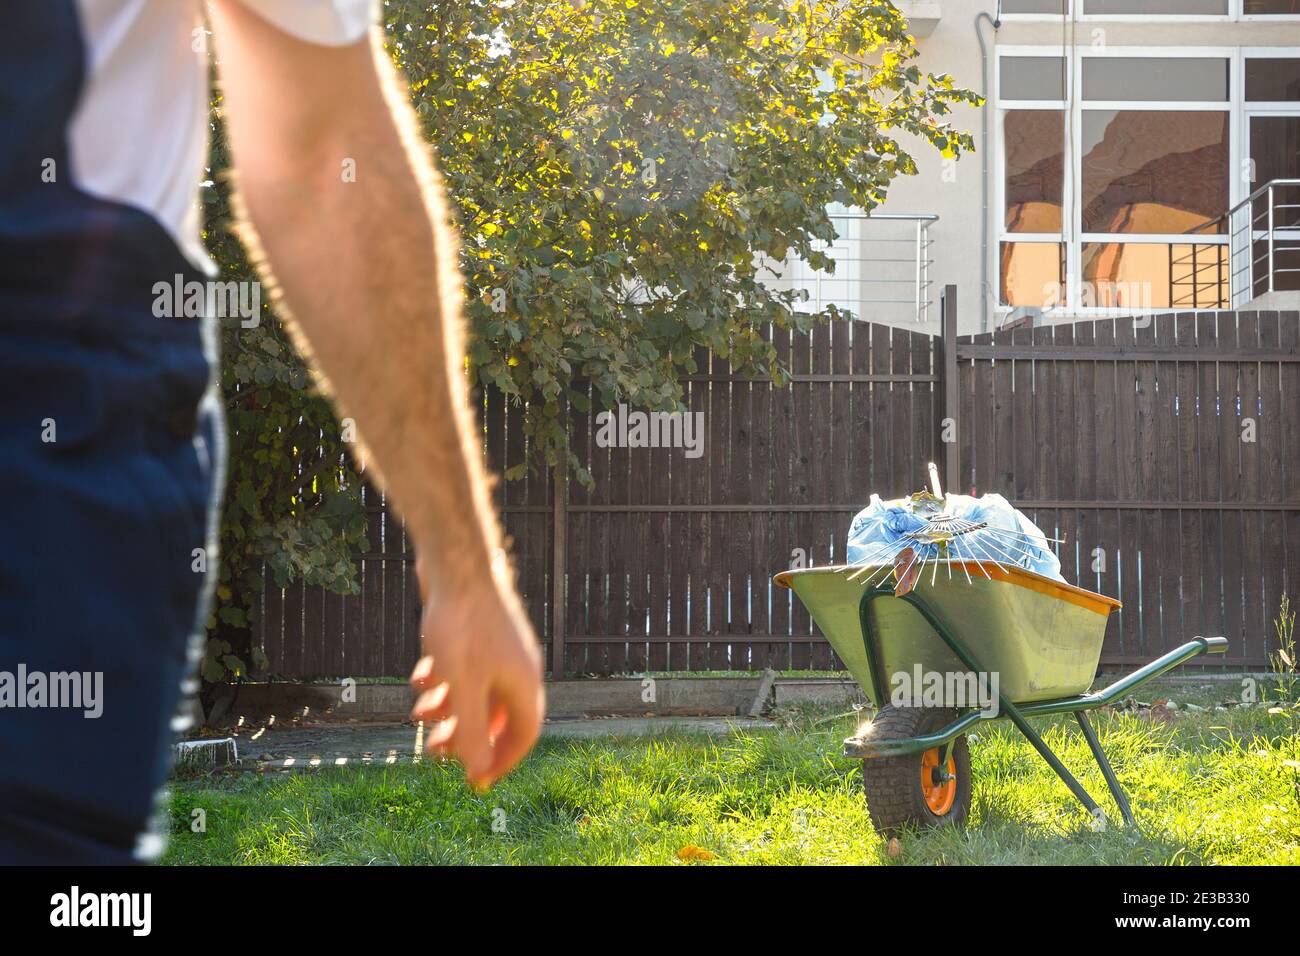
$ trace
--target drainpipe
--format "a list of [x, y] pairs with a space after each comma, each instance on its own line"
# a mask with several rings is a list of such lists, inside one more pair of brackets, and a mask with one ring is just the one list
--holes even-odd
[[988, 241], [989, 185], [989, 109], [987, 103], [989, 86], [987, 50], [981, 28], [981, 20], [987, 20], [996, 32], [1000, 27], [1000, 19], [996, 19], [985, 11], [981, 11], [973, 20], [981, 55], [982, 84], [981, 95], [986, 103], [981, 109], [981, 221], [980, 225], [981, 237], [981, 331], [989, 332], [989, 299], [991, 292], [988, 276], [989, 245]]

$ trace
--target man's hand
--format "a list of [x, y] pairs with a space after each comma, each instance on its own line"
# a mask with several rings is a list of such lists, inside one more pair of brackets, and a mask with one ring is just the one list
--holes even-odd
[[422, 630], [423, 655], [411, 675], [411, 686], [419, 695], [411, 717], [425, 722], [438, 721], [427, 735], [425, 746], [428, 753], [460, 758], [470, 784], [484, 790], [525, 756], [539, 736], [544, 707], [541, 657], [532, 630], [512, 591], [500, 588], [486, 573], [481, 586], [470, 592], [439, 594], [426, 591]]

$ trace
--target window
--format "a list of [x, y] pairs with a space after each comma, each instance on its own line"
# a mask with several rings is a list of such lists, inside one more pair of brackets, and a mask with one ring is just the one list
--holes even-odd
[[1001, 11], [1002, 15], [1013, 14], [1062, 15], [1068, 12], [1068, 0], [1003, 0]]
[[1244, 13], [1249, 16], [1300, 15], [1300, 0], [1244, 0]]
[[1160, 15], [1199, 16], [1227, 16], [1229, 12], [1229, 0], [1083, 0], [1083, 14], [1094, 16], [1127, 15], [1155, 16]]
[[1003, 117], [1003, 136], [1005, 183], [1005, 205], [1004, 226], [1007, 232], [1060, 233], [1062, 225], [1065, 111], [1054, 110], [1007, 110]]
[[[1233, 174], [1230, 59], [1225, 56], [1188, 55], [1110, 56], [1081, 51], [1073, 61], [1079, 98], [1068, 106], [1064, 96], [1069, 62], [1057, 56], [1027, 56], [1010, 49], [1000, 57], [998, 75], [1000, 194], [999, 276], [1001, 303], [1007, 307], [1090, 309], [1224, 308], [1230, 303], [1226, 223], [1207, 226], [1230, 206]], [[1290, 63], [1256, 66], [1256, 86], [1270, 95], [1289, 94], [1295, 81]], [[1296, 130], [1259, 124], [1257, 136], [1279, 155], [1295, 142]]]
[[1252, 162], [1251, 186], [1260, 186], [1272, 180], [1300, 178], [1300, 172], [1297, 168], [1300, 157], [1300, 115], [1251, 116], [1249, 130], [1249, 157]]
[[1226, 244], [1206, 244], [1133, 242], [1085, 243], [1082, 248], [1082, 282], [1078, 291], [1079, 305], [1086, 308], [1151, 309], [1187, 308], [1192, 309], [1225, 308], [1229, 306], [1229, 268]]
[[1081, 230], [1086, 233], [1131, 234], [1180, 234], [1224, 212], [1229, 206], [1228, 112], [1222, 111], [1084, 110], [1082, 115]]
[[1090, 57], [1083, 60], [1083, 99], [1092, 101], [1227, 102], [1229, 97], [1229, 64], [1226, 58], [1114, 57]]
[[1045, 100], [1063, 100], [1065, 93], [1065, 62], [1063, 58], [1052, 56], [1005, 56], [1000, 59], [1000, 98], [1005, 101], [1010, 100], [1038, 101]]
[[999, 63], [998, 99], [1007, 106], [999, 117], [1002, 167], [1002, 228], [1005, 239], [999, 247], [999, 291], [1003, 304], [1033, 308], [1050, 308], [1062, 305], [1065, 285], [1065, 245], [1062, 239], [1065, 222], [1065, 147], [1068, 116], [1065, 106], [1066, 60], [1059, 56], [1002, 56]]
[[1002, 242], [1000, 249], [1000, 289], [1003, 304], [1015, 307], [1052, 308], [1062, 305], [1066, 277], [1064, 244], [1047, 242]]
[[1300, 59], [1247, 58], [1245, 62], [1245, 99], [1249, 102], [1300, 102]]
[[[1259, 192], [1233, 224], [1234, 242], [1240, 239], [1250, 219], [1253, 258], [1263, 265], [1272, 264], [1271, 286], [1278, 291], [1300, 290], [1300, 207], [1300, 146], [1300, 58], [1293, 53], [1290, 57], [1260, 56], [1244, 57], [1244, 118], [1243, 131], [1248, 161], [1244, 174], [1250, 193]], [[1261, 268], [1255, 275], [1255, 293], [1266, 291], [1270, 282], [1268, 268]]]

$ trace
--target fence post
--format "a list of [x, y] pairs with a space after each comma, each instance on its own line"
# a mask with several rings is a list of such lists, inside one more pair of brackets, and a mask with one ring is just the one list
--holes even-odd
[[553, 507], [552, 511], [553, 531], [551, 610], [551, 680], [563, 680], [565, 675], [566, 584], [567, 570], [567, 487], [568, 463], [566, 455], [553, 473]]
[[941, 321], [942, 325], [940, 343], [942, 366], [940, 372], [943, 388], [943, 414], [940, 421], [941, 442], [945, 431], [944, 420], [952, 420], [952, 442], [943, 441], [944, 486], [947, 491], [953, 493], [961, 493], [960, 462], [959, 380], [957, 362], [957, 287], [953, 283], [944, 286], [941, 296]]

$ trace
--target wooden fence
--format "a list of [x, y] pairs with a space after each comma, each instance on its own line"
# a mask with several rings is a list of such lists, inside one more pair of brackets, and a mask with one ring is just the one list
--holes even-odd
[[1110, 622], [1103, 654], [1105, 665], [1142, 663], [1194, 635], [1225, 635], [1231, 644], [1223, 666], [1261, 668], [1267, 663], [1273, 619], [1282, 593], [1300, 594], [1300, 316], [1294, 312], [1202, 312], [1133, 319], [1110, 319], [967, 337], [959, 339], [960, 473], [963, 483], [1002, 492], [1049, 534], [1066, 539], [1059, 551], [1066, 580], [1122, 599], [1125, 607]]
[[[703, 427], [701, 454], [684, 447], [609, 447], [599, 438], [598, 395], [589, 414], [570, 420], [571, 446], [596, 478], [592, 489], [535, 475], [498, 485], [496, 500], [513, 547], [520, 585], [551, 670], [573, 675], [603, 675], [657, 670], [831, 669], [840, 664], [791, 593], [770, 586], [771, 574], [792, 565], [841, 561], [849, 522], [872, 492], [894, 497], [922, 487], [926, 461], [942, 459], [952, 489], [1002, 492], [1063, 543], [1060, 552], [1066, 579], [1125, 601], [1108, 632], [1103, 664], [1143, 662], [1194, 634], [1225, 634], [1233, 643], [1224, 666], [1262, 668], [1280, 595], [1300, 590], [1300, 313], [1211, 313], [1103, 320], [959, 338], [955, 333], [955, 293], [948, 289], [942, 336], [864, 322], [839, 322], [805, 334], [778, 333], [776, 347], [794, 374], [789, 389], [738, 376], [718, 357], [699, 355], [700, 373], [685, 380], [688, 410]], [[404, 676], [418, 654], [419, 604], [412, 559], [400, 526], [372, 494], [370, 552], [362, 560], [362, 594], [346, 598], [299, 585], [267, 592], [260, 634], [274, 674], [293, 677]], [[522, 410], [493, 394], [482, 402], [487, 457], [497, 472], [524, 460]], [[956, 443], [942, 442], [945, 418]]]

